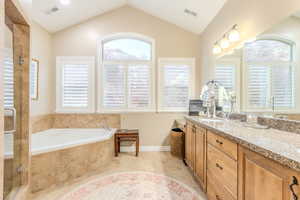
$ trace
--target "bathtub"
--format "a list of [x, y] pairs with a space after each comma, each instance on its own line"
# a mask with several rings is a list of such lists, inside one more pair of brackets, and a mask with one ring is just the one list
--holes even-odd
[[[108, 130], [104, 129], [48, 129], [48, 130], [32, 134], [31, 139], [31, 151], [32, 155], [35, 155], [52, 151], [73, 147], [79, 145], [86, 144], [94, 142], [97, 142], [109, 139], [114, 135], [116, 129], [112, 129]], [[5, 134], [5, 158], [13, 158], [13, 134]]]
[[[112, 129], [108, 130], [104, 129], [51, 129], [33, 134], [32, 133], [31, 140], [31, 191], [35, 192], [43, 190], [55, 185], [63, 184], [77, 178], [103, 169], [107, 165], [111, 163], [114, 157], [114, 134], [117, 129]], [[8, 173], [12, 170], [13, 146], [13, 135], [9, 134], [5, 134], [5, 157], [6, 183], [12, 183], [12, 173]], [[6, 184], [5, 190], [9, 191], [11, 184]]]

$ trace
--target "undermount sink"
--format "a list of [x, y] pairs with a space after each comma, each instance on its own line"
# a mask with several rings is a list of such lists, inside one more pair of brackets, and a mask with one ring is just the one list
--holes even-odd
[[206, 122], [222, 122], [222, 120], [218, 119], [200, 119], [201, 121]]
[[270, 129], [270, 127], [268, 126], [258, 125], [260, 124], [254, 123], [244, 123], [243, 126], [245, 127], [257, 129]]

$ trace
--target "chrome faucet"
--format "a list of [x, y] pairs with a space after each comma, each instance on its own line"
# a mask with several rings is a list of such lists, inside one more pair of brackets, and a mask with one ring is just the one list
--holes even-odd
[[272, 111], [275, 112], [275, 96], [273, 96], [271, 97]]

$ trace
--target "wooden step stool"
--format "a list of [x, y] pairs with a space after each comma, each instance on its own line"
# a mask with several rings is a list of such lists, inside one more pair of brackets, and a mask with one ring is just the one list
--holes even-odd
[[115, 156], [117, 157], [120, 152], [120, 145], [121, 141], [132, 141], [136, 143], [136, 156], [138, 156], [139, 152], [139, 130], [137, 129], [130, 130], [126, 129], [119, 129], [115, 134]]

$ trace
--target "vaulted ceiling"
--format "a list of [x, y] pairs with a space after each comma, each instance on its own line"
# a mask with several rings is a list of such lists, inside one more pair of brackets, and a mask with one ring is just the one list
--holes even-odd
[[[32, 0], [32, 19], [38, 23], [50, 32], [56, 32], [68, 27], [79, 23], [95, 16], [99, 15], [127, 4], [138, 9], [142, 10], [147, 13], [160, 18], [168, 22], [172, 23], [189, 31], [200, 34], [212, 20], [223, 6], [226, 0], [71, 0], [71, 4], [67, 6], [61, 5], [59, 0]], [[57, 8], [55, 12], [50, 11], [54, 8]], [[185, 12], [186, 8], [190, 11]], [[29, 0], [22, 0], [27, 1]]]

